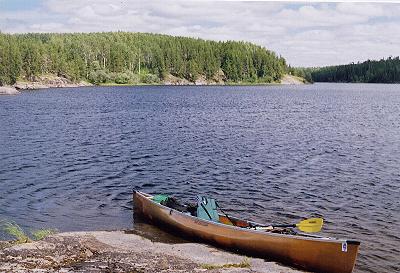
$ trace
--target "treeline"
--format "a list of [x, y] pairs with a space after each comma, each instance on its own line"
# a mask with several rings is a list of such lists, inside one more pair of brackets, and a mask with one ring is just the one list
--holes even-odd
[[285, 59], [268, 50], [263, 47], [244, 42], [219, 42], [197, 39], [154, 34], [115, 32], [112, 33], [48, 34], [0, 34], [0, 85], [14, 84], [19, 79], [34, 80], [36, 75], [53, 74], [67, 78], [73, 81], [86, 80], [96, 84], [110, 82], [124, 83], [153, 82], [160, 81], [170, 74], [177, 77], [194, 81], [201, 76], [211, 80], [223, 70], [226, 81], [243, 82], [266, 83], [279, 81], [287, 69]]
[[398, 56], [394, 58], [390, 57], [389, 58], [376, 61], [369, 60], [361, 63], [354, 63], [346, 65], [332, 66], [315, 69], [310, 69], [311, 77], [314, 82], [332, 82], [377, 83], [400, 83], [400, 60]]
[[304, 79], [309, 83], [313, 83], [312, 72], [316, 70], [318, 68], [310, 68], [296, 67], [292, 67], [289, 65], [287, 70], [290, 75], [293, 75]]

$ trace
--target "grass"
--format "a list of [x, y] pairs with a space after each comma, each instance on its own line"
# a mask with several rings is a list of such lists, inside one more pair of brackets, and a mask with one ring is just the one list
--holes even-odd
[[35, 241], [41, 240], [45, 238], [50, 235], [54, 234], [58, 231], [54, 229], [40, 229], [31, 232], [32, 236]]
[[246, 258], [240, 263], [231, 263], [220, 265], [208, 264], [204, 264], [200, 266], [204, 269], [210, 270], [215, 269], [232, 268], [249, 268], [251, 267], [250, 260], [247, 258]]
[[53, 229], [42, 229], [36, 230], [31, 232], [31, 237], [29, 237], [23, 229], [17, 224], [12, 222], [6, 221], [0, 221], [0, 229], [2, 229], [5, 233], [16, 239], [12, 243], [18, 244], [27, 243], [29, 242], [41, 240], [48, 236], [57, 232], [57, 230]]
[[19, 244], [22, 243], [26, 243], [31, 241], [31, 240], [25, 233], [22, 228], [15, 223], [7, 222], [5, 222], [2, 226], [3, 231], [16, 239], [15, 242]]

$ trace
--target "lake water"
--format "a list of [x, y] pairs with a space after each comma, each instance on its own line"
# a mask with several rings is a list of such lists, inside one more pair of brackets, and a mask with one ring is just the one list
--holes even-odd
[[325, 220], [324, 234], [355, 239], [362, 241], [356, 272], [400, 272], [400, 85], [348, 84], [315, 84], [302, 86], [217, 87], [105, 87], [47, 90], [24, 93], [18, 96], [0, 96], [0, 218], [14, 221], [27, 229], [51, 227], [62, 231], [133, 228], [131, 193], [134, 188], [150, 193], [168, 193], [189, 200], [199, 194], [214, 196], [233, 215], [239, 215], [259, 222], [294, 223], [304, 217], [323, 216]]

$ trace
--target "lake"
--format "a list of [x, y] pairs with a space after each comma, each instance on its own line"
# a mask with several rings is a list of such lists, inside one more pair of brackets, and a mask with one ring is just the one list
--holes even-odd
[[150, 193], [168, 193], [192, 202], [198, 193], [213, 196], [232, 214], [267, 223], [295, 223], [303, 218], [321, 215], [326, 220], [322, 234], [361, 240], [361, 248], [355, 272], [400, 272], [400, 85], [358, 84], [315, 84], [302, 86], [178, 87], [154, 86], [128, 87], [97, 87], [66, 89], [55, 89], [26, 92], [18, 96], [0, 96], [0, 218], [14, 221], [28, 230], [38, 228], [56, 228], [61, 231], [133, 228], [131, 192], [133, 188]]

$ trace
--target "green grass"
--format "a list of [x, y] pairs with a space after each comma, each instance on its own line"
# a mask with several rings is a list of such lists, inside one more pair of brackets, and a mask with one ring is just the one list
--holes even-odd
[[41, 240], [45, 238], [50, 235], [54, 234], [58, 231], [54, 229], [39, 229], [41, 230], [36, 230], [31, 232], [32, 236], [35, 241]]
[[42, 229], [36, 230], [31, 232], [31, 237], [27, 235], [25, 231], [17, 224], [12, 222], [6, 221], [0, 221], [0, 229], [4, 231], [7, 234], [15, 239], [15, 240], [12, 242], [17, 244], [26, 243], [34, 241], [41, 240], [48, 236], [57, 232], [57, 230], [53, 229]]
[[31, 241], [30, 239], [23, 230], [22, 228], [15, 223], [7, 222], [6, 222], [2, 224], [2, 228], [4, 232], [15, 238], [15, 242], [18, 243], [26, 243]]
[[201, 265], [201, 268], [209, 270], [215, 269], [232, 268], [249, 268], [251, 267], [250, 260], [247, 258], [246, 258], [240, 263], [231, 263], [220, 265], [209, 264], [205, 264]]

